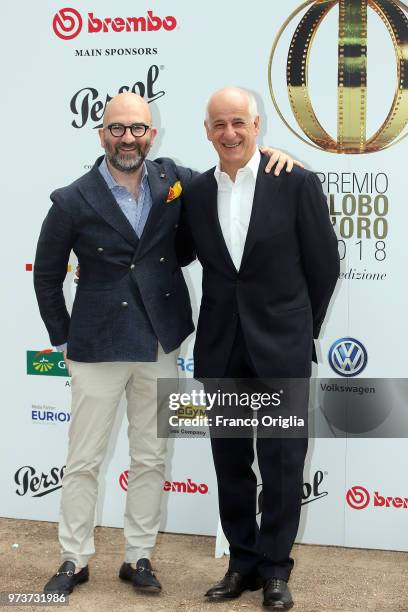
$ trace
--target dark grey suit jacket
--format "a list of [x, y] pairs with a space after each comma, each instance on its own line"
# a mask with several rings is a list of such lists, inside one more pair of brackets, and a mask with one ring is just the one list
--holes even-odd
[[[169, 159], [146, 161], [153, 204], [140, 240], [115, 200], [98, 169], [102, 156], [89, 172], [68, 186], [51, 193], [52, 206], [43, 224], [38, 243], [34, 269], [34, 284], [41, 315], [49, 333], [51, 343], [55, 346], [68, 342], [68, 357], [74, 360], [87, 362], [108, 361], [132, 361], [149, 360], [152, 343], [158, 340], [166, 353], [176, 349], [194, 329], [188, 292], [180, 266], [188, 264], [194, 257], [190, 239], [181, 214], [183, 195], [170, 202], [166, 202], [170, 186], [180, 179], [184, 189], [194, 174], [191, 170], [177, 166]], [[63, 283], [71, 250], [76, 254], [80, 265], [80, 278], [71, 317], [68, 313], [63, 295]]]

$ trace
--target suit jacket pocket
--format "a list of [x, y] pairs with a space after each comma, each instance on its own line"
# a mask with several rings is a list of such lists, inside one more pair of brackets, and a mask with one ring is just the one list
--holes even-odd
[[111, 291], [108, 290], [104, 291], [98, 290], [93, 292], [89, 290], [82, 291], [78, 288], [72, 311], [68, 343], [74, 344], [83, 351], [89, 350], [93, 351], [98, 348], [103, 349], [112, 345]]

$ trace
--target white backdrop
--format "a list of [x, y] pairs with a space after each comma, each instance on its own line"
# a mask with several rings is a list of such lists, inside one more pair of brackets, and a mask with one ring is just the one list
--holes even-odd
[[[159, 134], [150, 157], [168, 156], [183, 164], [202, 171], [215, 164], [215, 156], [202, 126], [206, 99], [213, 90], [231, 83], [252, 89], [259, 102], [262, 124], [260, 142], [283, 148], [319, 174], [325, 191], [331, 194], [331, 213], [340, 242], [343, 272], [318, 345], [320, 363], [315, 375], [342, 379], [329, 365], [328, 352], [335, 341], [351, 336], [364, 346], [362, 377], [405, 377], [408, 358], [404, 348], [407, 335], [407, 294], [403, 282], [406, 265], [406, 229], [407, 225], [405, 143], [372, 154], [335, 154], [312, 148], [296, 137], [281, 120], [272, 104], [268, 83], [268, 60], [276, 33], [300, 1], [272, 2], [253, 1], [247, 8], [237, 8], [236, 3], [208, 1], [201, 9], [179, 0], [134, 3], [128, 0], [89, 2], [70, 0], [69, 7], [54, 0], [35, 4], [26, 0], [1, 6], [2, 22], [6, 25], [1, 42], [5, 68], [2, 99], [4, 221], [1, 245], [3, 266], [1, 371], [3, 404], [1, 429], [0, 512], [2, 516], [56, 521], [58, 517], [60, 475], [65, 459], [71, 390], [59, 356], [38, 352], [52, 348], [36, 307], [31, 268], [41, 223], [50, 205], [49, 192], [83, 174], [101, 153], [95, 128], [100, 124], [106, 98], [126, 87], [149, 97]], [[407, 509], [397, 501], [380, 506], [381, 497], [408, 498], [408, 485], [405, 468], [406, 440], [399, 439], [312, 439], [305, 474], [305, 496], [298, 542], [408, 550]], [[216, 534], [217, 525], [217, 490], [208, 439], [172, 440], [167, 465], [168, 483], [201, 483], [204, 493], [183, 491], [183, 484], [165, 485], [162, 529], [180, 533]], [[316, 112], [331, 135], [336, 135], [338, 7], [334, 7], [317, 32], [309, 66], [311, 96]], [[371, 135], [386, 118], [396, 83], [395, 55], [390, 38], [381, 20], [370, 8], [368, 24], [368, 64], [367, 131]], [[102, 475], [97, 524], [122, 526], [128, 459], [125, 421], [122, 405]], [[279, 109], [298, 130], [289, 104], [285, 76], [289, 42], [302, 12], [282, 35], [271, 71]], [[388, 199], [388, 211], [378, 210], [388, 226], [374, 213], [353, 211], [351, 194], [358, 198], [359, 188], [351, 183], [353, 172], [360, 185], [372, 175]], [[155, 31], [126, 31], [126, 17], [148, 17], [148, 11], [166, 25]], [[191, 292], [195, 317], [200, 296], [200, 266], [194, 263], [185, 273]], [[179, 374], [191, 377], [193, 337], [183, 345]], [[88, 31], [88, 12], [95, 30], [98, 19], [119, 18], [105, 24], [106, 31]], [[65, 290], [68, 302], [73, 298], [72, 271], [68, 273]], [[377, 196], [368, 181], [362, 192]]]

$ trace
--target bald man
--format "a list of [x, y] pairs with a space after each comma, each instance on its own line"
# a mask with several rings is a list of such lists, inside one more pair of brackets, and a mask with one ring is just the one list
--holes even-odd
[[[224, 377], [227, 392], [239, 390], [242, 381], [231, 388], [231, 379], [300, 379], [295, 389], [300, 395], [300, 416], [307, 416], [307, 396], [313, 350], [313, 338], [317, 338], [338, 276], [339, 262], [337, 243], [320, 182], [314, 173], [298, 168], [278, 177], [264, 172], [267, 159], [260, 154], [257, 145], [260, 122], [256, 101], [250, 93], [238, 88], [225, 88], [210, 96], [205, 123], [207, 136], [218, 154], [218, 165], [190, 181], [185, 193], [184, 210], [191, 229], [198, 258], [203, 268], [203, 291], [194, 350], [194, 373], [196, 378], [217, 380], [216, 390]], [[247, 589], [255, 590], [263, 584], [263, 606], [272, 609], [291, 609], [293, 600], [287, 583], [293, 566], [290, 554], [299, 524], [304, 462], [307, 446], [307, 432], [298, 437], [265, 437], [265, 428], [255, 442], [262, 481], [263, 503], [261, 525], [259, 531], [256, 519], [257, 480], [253, 470], [254, 452], [252, 430], [239, 433], [244, 437], [233, 437], [232, 430], [217, 432], [215, 427], [211, 431], [212, 450], [217, 477], [221, 523], [230, 545], [229, 570], [223, 579], [206, 592], [211, 601], [237, 598]], [[220, 406], [221, 415], [236, 416], [237, 410], [230, 412]], [[250, 387], [258, 391], [266, 389], [253, 382]]]
[[[162, 587], [153, 573], [150, 561], [160, 522], [160, 505], [164, 479], [166, 440], [157, 438], [157, 412], [156, 383], [158, 378], [177, 378], [177, 359], [180, 345], [194, 329], [188, 292], [180, 266], [188, 264], [195, 257], [182, 215], [183, 190], [195, 174], [192, 170], [178, 166], [171, 159], [145, 160], [157, 132], [153, 126], [148, 104], [136, 94], [122, 93], [113, 98], [107, 106], [99, 138], [105, 153], [89, 172], [68, 186], [51, 193], [52, 206], [41, 228], [34, 268], [34, 282], [40, 311], [53, 345], [64, 352], [72, 378], [72, 403], [68, 453], [62, 489], [59, 531], [62, 565], [45, 586], [45, 593], [68, 593], [89, 578], [88, 562], [94, 553], [94, 520], [98, 489], [98, 477], [121, 396], [126, 392], [130, 462], [124, 522], [125, 559], [118, 576], [140, 590], [158, 593]], [[77, 255], [81, 273], [71, 316], [67, 312], [63, 292], [63, 283], [71, 250]], [[280, 153], [273, 152], [271, 166]], [[288, 160], [284, 155], [279, 164]]]

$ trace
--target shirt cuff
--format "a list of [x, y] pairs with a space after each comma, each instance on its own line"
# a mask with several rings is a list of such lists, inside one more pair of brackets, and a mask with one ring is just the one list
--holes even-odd
[[57, 350], [56, 351], [62, 352], [66, 352], [67, 350], [67, 343], [64, 343], [64, 344], [57, 346], [53, 347]]

